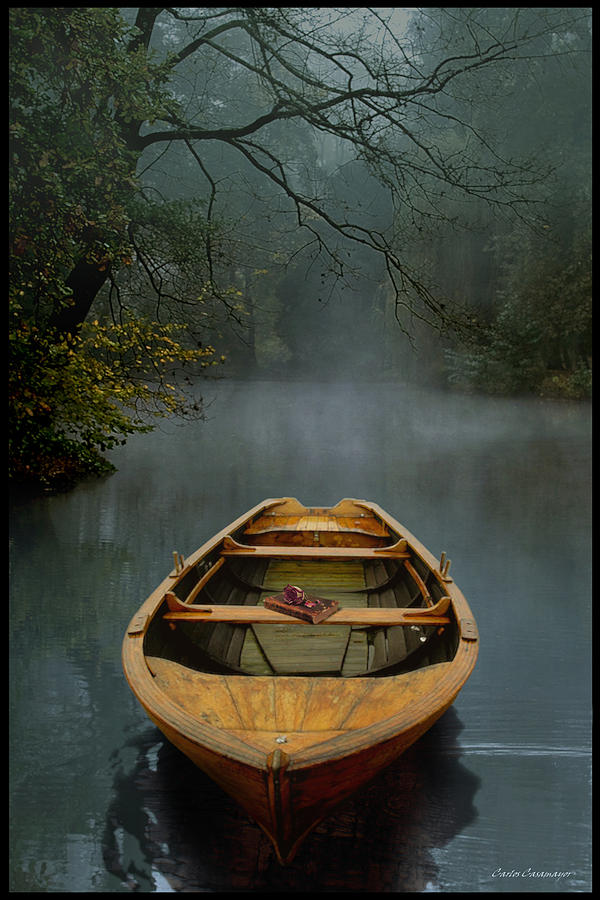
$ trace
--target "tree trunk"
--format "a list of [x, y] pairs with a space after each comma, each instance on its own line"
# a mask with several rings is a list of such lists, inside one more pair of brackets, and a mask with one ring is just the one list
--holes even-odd
[[55, 311], [48, 325], [62, 335], [75, 334], [84, 322], [98, 293], [106, 281], [110, 268], [106, 265], [101, 268], [97, 265], [81, 260], [75, 266], [66, 281], [66, 285], [73, 290], [72, 303], [68, 306], [64, 306]]

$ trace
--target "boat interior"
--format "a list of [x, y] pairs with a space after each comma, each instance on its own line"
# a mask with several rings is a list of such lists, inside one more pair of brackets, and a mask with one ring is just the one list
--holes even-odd
[[334, 508], [306, 508], [293, 499], [272, 505], [229, 535], [196, 563], [173, 573], [174, 602], [190, 612], [208, 604], [214, 607], [261, 607], [265, 598], [281, 591], [289, 583], [319, 597], [336, 600], [343, 611], [369, 609], [424, 610], [417, 623], [371, 625], [357, 614], [355, 624], [347, 614], [348, 624], [323, 623], [305, 626], [294, 623], [253, 621], [250, 608], [246, 621], [207, 621], [182, 613], [169, 615], [170, 606], [167, 596], [145, 634], [144, 652], [148, 658], [170, 660], [198, 672], [259, 676], [288, 676], [379, 677], [399, 674], [453, 659], [458, 645], [459, 631], [451, 610], [435, 624], [427, 624], [427, 611], [444, 604], [444, 582], [381, 517], [355, 501], [342, 501]]

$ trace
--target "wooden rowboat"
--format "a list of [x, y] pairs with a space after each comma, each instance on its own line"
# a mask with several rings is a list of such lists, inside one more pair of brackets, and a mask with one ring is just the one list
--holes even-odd
[[[468, 604], [450, 576], [445, 553], [439, 561], [401, 525], [374, 503], [347, 499], [330, 508], [309, 508], [290, 498], [265, 500], [220, 532], [186, 559], [176, 552], [174, 568], [139, 609], [128, 626], [122, 650], [124, 673], [135, 696], [164, 735], [238, 802], [269, 836], [282, 865], [290, 861], [308, 832], [343, 800], [381, 771], [430, 728], [454, 700], [473, 669], [478, 655], [478, 631]], [[290, 584], [339, 604], [336, 612], [318, 626], [264, 607], [263, 600]]]

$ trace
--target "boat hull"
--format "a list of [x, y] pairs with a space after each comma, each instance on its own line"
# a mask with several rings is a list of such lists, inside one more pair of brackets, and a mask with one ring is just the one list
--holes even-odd
[[290, 864], [306, 836], [345, 800], [392, 763], [435, 724], [456, 698], [446, 695], [445, 699], [424, 718], [410, 724], [399, 725], [401, 731], [378, 741], [372, 734], [361, 748], [357, 735], [356, 746], [345, 749], [331, 747], [312, 763], [297, 766], [284, 749], [277, 748], [261, 760], [243, 762], [237, 757], [228, 756], [223, 750], [210, 750], [207, 743], [199, 743], [186, 735], [183, 729], [168, 724], [149, 707], [145, 712], [167, 739], [237, 802], [268, 836], [282, 865]]
[[[184, 671], [176, 662], [154, 660], [145, 653], [144, 641], [150, 623], [159, 609], [164, 612], [165, 597], [177, 576], [175, 571], [157, 589], [132, 620], [123, 644], [123, 667], [129, 685], [149, 717], [169, 741], [224, 790], [257, 822], [271, 841], [281, 864], [289, 863], [310, 831], [343, 801], [376, 776], [424, 734], [451, 705], [473, 669], [478, 654], [478, 637], [471, 612], [463, 596], [447, 575], [444, 584], [452, 604], [452, 620], [459, 629], [456, 651], [451, 660], [382, 678], [279, 677], [275, 675], [250, 677]], [[266, 501], [227, 528], [192, 556], [192, 564], [220, 545], [235, 553], [230, 535], [273, 501]], [[413, 552], [433, 568], [437, 562], [421, 544], [393, 519], [385, 519], [395, 527], [394, 538], [402, 534]], [[234, 722], [239, 710], [254, 708], [254, 730], [248, 729], [248, 720]], [[230, 721], [221, 711], [231, 704]], [[463, 636], [460, 623], [466, 623]]]

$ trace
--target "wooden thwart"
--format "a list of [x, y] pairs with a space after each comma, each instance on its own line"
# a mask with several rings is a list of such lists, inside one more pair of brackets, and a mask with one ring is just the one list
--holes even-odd
[[247, 545], [241, 544], [228, 535], [223, 541], [222, 557], [245, 556], [251, 555], [256, 558], [266, 557], [287, 558], [331, 559], [397, 558], [406, 559], [410, 558], [406, 541], [402, 539], [390, 546], [382, 547], [334, 547], [312, 546], [293, 546], [279, 545], [275, 546]]
[[[440, 602], [427, 610], [421, 610], [397, 608], [353, 608], [341, 609], [326, 619], [326, 625], [335, 624], [357, 626], [430, 625], [446, 625], [450, 623], [450, 618], [439, 613], [447, 599], [446, 610], [449, 603], [449, 598], [443, 598]], [[170, 621], [202, 621], [250, 624], [283, 624], [316, 627], [312, 624], [260, 606], [208, 605], [196, 605], [183, 610], [166, 612], [164, 618]]]

